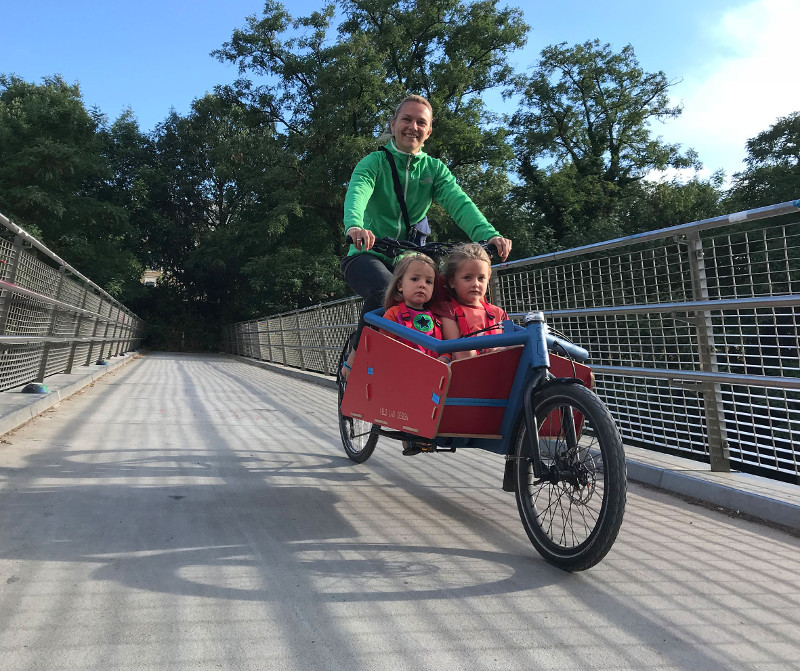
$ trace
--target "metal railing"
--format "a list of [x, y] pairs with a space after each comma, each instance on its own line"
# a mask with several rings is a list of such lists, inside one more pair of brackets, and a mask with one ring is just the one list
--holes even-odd
[[[710, 463], [712, 470], [725, 471], [735, 468], [800, 482], [800, 217], [800, 200], [658, 230], [495, 266], [492, 281], [492, 298], [515, 319], [534, 309], [545, 311], [549, 324], [591, 351], [597, 393], [610, 407], [628, 444], [677, 454]], [[354, 298], [227, 327], [225, 348], [227, 352], [333, 375], [339, 349], [358, 316], [361, 300]]]
[[75, 366], [89, 365], [132, 350], [138, 346], [143, 324], [137, 316], [6, 217], [0, 213], [0, 392], [31, 382], [43, 382], [47, 376], [59, 373], [72, 373]]

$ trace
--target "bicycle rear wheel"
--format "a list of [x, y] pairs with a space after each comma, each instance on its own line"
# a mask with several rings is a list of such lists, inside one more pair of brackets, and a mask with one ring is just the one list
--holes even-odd
[[598, 563], [612, 547], [622, 523], [626, 496], [626, 475], [624, 451], [618, 430], [607, 408], [593, 392], [575, 382], [547, 385], [535, 398], [535, 414], [539, 435], [538, 443], [544, 471], [539, 479], [534, 476], [532, 462], [525, 448], [527, 439], [525, 421], [520, 422], [515, 441], [515, 486], [517, 503], [523, 525], [534, 547], [546, 561], [564, 570], [575, 571], [587, 569]]
[[342, 366], [353, 350], [349, 336], [340, 355], [337, 372], [339, 428], [343, 446], [348, 458], [357, 463], [363, 463], [371, 456], [377, 444], [378, 434], [372, 430], [374, 425], [358, 419], [345, 416], [341, 414], [341, 405], [347, 384], [343, 379], [341, 375]]

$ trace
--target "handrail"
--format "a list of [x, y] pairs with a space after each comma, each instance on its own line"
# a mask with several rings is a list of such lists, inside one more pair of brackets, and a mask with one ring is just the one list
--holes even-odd
[[[102, 322], [116, 322], [119, 320], [113, 320], [98, 313], [63, 302], [34, 291], [19, 286], [15, 284], [0, 280], [0, 290], [7, 290], [59, 308], [66, 312], [77, 314], [81, 314], [95, 317]], [[126, 314], [133, 315], [132, 314], [125, 309]]]
[[800, 211], [800, 199], [791, 201], [687, 223], [590, 244], [494, 265], [493, 268], [504, 270], [529, 265], [610, 250], [635, 244], [674, 236], [691, 231], [704, 231], [732, 224], [753, 221], [793, 213]]
[[[1, 213], [0, 223], [15, 236], [10, 248], [4, 243], [0, 248], [0, 260], [5, 265], [0, 284], [0, 345], [3, 349], [0, 359], [7, 356], [11, 365], [0, 365], [0, 392], [32, 381], [43, 382], [44, 378], [55, 373], [71, 373], [75, 365], [88, 365], [130, 351], [138, 346], [143, 323], [133, 312], [50, 250], [45, 245]], [[3, 231], [4, 242], [8, 235]]]
[[[780, 307], [800, 307], [800, 294], [781, 294], [748, 298], [703, 300], [704, 301], [686, 301], [652, 304], [630, 304], [592, 308], [586, 308], [543, 310], [547, 316], [565, 316], [576, 317], [599, 316], [622, 314], [659, 313], [682, 312], [715, 311], [730, 309], [750, 309]], [[514, 317], [522, 317], [526, 312], [513, 312], [508, 315]]]
[[53, 252], [37, 239], [12, 221], [0, 212], [0, 223], [6, 228], [43, 253], [62, 267], [73, 276], [76, 277], [102, 295], [108, 300], [125, 311], [133, 315], [129, 310], [106, 291], [90, 280]]

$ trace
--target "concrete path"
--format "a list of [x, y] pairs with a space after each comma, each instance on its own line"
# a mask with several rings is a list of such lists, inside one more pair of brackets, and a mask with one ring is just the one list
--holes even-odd
[[113, 371], [0, 441], [0, 667], [3, 671], [43, 669], [430, 669], [435, 670], [632, 668], [684, 669], [793, 668], [800, 655], [800, 537], [731, 516], [631, 483], [626, 517], [615, 547], [595, 569], [568, 575], [544, 563], [530, 546], [518, 517], [513, 495], [501, 492], [502, 458], [477, 451], [403, 457], [397, 444], [384, 440], [368, 462], [356, 466], [344, 456], [335, 426], [335, 391], [221, 357], [148, 355]]

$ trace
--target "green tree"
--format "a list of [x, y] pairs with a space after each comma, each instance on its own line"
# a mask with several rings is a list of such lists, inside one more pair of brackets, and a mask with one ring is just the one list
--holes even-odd
[[522, 204], [538, 212], [543, 219], [543, 228], [552, 230], [556, 240], [575, 243], [612, 236], [625, 231], [616, 208], [628, 191], [651, 171], [673, 167], [700, 167], [696, 155], [692, 150], [682, 154], [678, 145], [666, 143], [653, 135], [651, 123], [677, 117], [682, 108], [670, 105], [668, 91], [673, 84], [663, 72], [647, 73], [642, 70], [630, 44], [617, 53], [607, 44], [595, 40], [569, 47], [565, 43], [545, 48], [533, 74], [520, 80], [523, 87], [522, 103], [513, 118], [519, 171], [523, 183], [515, 195]]
[[653, 230], [701, 220], [722, 214], [721, 201], [724, 175], [720, 172], [715, 174], [707, 181], [696, 176], [685, 182], [677, 180], [653, 182], [643, 180], [630, 190], [618, 208], [620, 218], [626, 222], [626, 233], [633, 233]]
[[1, 75], [0, 80], [0, 210], [28, 231], [42, 239], [51, 249], [114, 295], [120, 295], [141, 275], [141, 265], [132, 250], [135, 233], [131, 229], [126, 210], [118, 203], [111, 187], [115, 178], [106, 153], [105, 119], [100, 113], [86, 111], [78, 86], [66, 84], [60, 76], [45, 78], [40, 85], [28, 83], [12, 75]]
[[734, 210], [744, 210], [794, 200], [800, 198], [800, 110], [780, 119], [768, 129], [746, 142], [748, 155], [745, 161], [747, 167], [744, 171], [734, 174], [732, 183], [725, 206]]
[[240, 317], [253, 296], [242, 275], [242, 267], [253, 257], [270, 249], [287, 226], [290, 218], [299, 214], [293, 192], [293, 182], [282, 140], [276, 133], [272, 121], [259, 110], [243, 102], [235, 91], [223, 88], [194, 102], [190, 114], [183, 119], [173, 112], [157, 129], [154, 138], [157, 165], [149, 178], [149, 195], [155, 215], [148, 231], [148, 243], [153, 260], [163, 268], [169, 280], [185, 292], [187, 298], [215, 305], [227, 316]]

